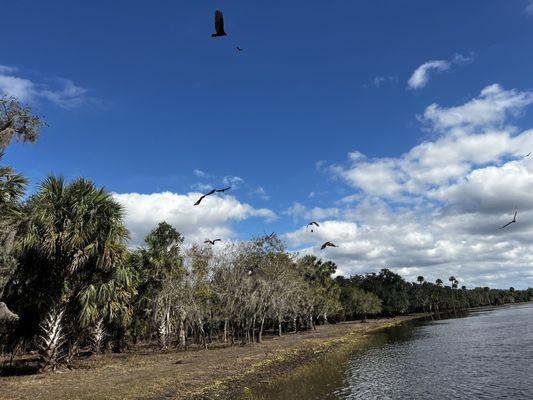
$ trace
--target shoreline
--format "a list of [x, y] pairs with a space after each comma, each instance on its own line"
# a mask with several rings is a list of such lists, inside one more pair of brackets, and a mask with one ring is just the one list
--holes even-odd
[[[419, 313], [398, 317], [369, 320], [364, 324], [359, 321], [345, 322], [317, 326], [316, 330], [293, 333], [285, 333], [282, 337], [267, 335], [262, 343], [250, 345], [216, 346], [207, 350], [196, 348], [185, 350], [174, 349], [162, 351], [151, 346], [142, 346], [120, 354], [108, 354], [79, 359], [72, 370], [61, 370], [55, 373], [13, 376], [0, 376], [0, 400], [40, 400], [65, 399], [93, 400], [144, 399], [158, 400], [169, 399], [185, 399], [200, 400], [249, 398], [251, 390], [281, 378], [296, 367], [316, 360], [330, 352], [355, 349], [364, 343], [369, 334], [410, 321], [438, 317], [434, 314]], [[500, 306], [467, 309], [462, 312], [480, 311], [500, 308]]]
[[274, 379], [289, 371], [296, 363], [308, 362], [343, 345], [355, 346], [369, 333], [409, 321], [424, 318], [430, 314], [414, 314], [406, 316], [373, 320], [321, 325], [315, 330], [295, 333], [285, 333], [282, 337], [266, 336], [262, 344], [220, 347], [207, 350], [175, 350], [161, 351], [148, 348], [143, 348], [120, 354], [108, 354], [80, 360], [73, 370], [62, 370], [55, 373], [0, 377], [0, 399], [13, 400], [90, 399], [157, 399], [220, 399], [235, 398], [249, 386]]
[[[323, 340], [315, 346], [294, 351], [288, 349], [284, 354], [273, 359], [267, 359], [253, 366], [248, 370], [237, 376], [231, 376], [213, 383], [212, 387], [207, 387], [205, 392], [191, 398], [193, 400], [234, 399], [251, 399], [251, 389], [256, 388], [262, 384], [269, 384], [281, 378], [287, 373], [291, 372], [294, 367], [300, 366], [304, 363], [310, 363], [329, 353], [347, 349], [351, 350], [364, 343], [364, 339], [369, 335], [382, 330], [400, 325], [406, 322], [424, 319], [434, 314], [413, 314], [409, 315], [377, 320], [375, 324], [352, 321], [340, 323], [355, 326], [361, 329], [354, 329], [341, 336]], [[372, 325], [365, 329], [364, 325]]]

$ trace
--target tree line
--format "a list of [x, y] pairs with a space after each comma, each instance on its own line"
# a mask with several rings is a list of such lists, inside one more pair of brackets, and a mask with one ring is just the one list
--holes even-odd
[[[119, 352], [143, 343], [156, 344], [162, 348], [186, 347], [192, 344], [207, 348], [217, 343], [242, 344], [261, 342], [265, 332], [277, 335], [307, 329], [314, 329], [315, 325], [376, 316], [392, 316], [415, 312], [440, 312], [485, 305], [496, 305], [533, 299], [533, 290], [496, 290], [487, 288], [465, 289], [452, 276], [448, 287], [439, 279], [434, 283], [426, 282], [422, 276], [414, 283], [406, 282], [402, 277], [387, 269], [374, 273], [349, 277], [335, 276], [337, 264], [309, 255], [301, 257], [287, 250], [277, 235], [263, 236], [219, 247], [203, 244], [184, 245], [184, 238], [176, 228], [163, 221], [153, 228], [139, 248], [132, 249], [127, 246], [129, 234], [124, 222], [122, 207], [106, 190], [83, 178], [67, 181], [59, 176], [50, 176], [43, 181], [36, 192], [25, 198], [27, 179], [9, 167], [4, 165], [0, 170], [0, 298], [7, 311], [0, 313], [0, 351], [14, 354], [36, 349], [40, 355], [40, 371], [54, 369], [61, 363], [69, 364], [81, 353]], [[1, 98], [0, 103], [0, 157], [13, 139], [28, 142], [35, 141], [44, 123], [14, 98]]]

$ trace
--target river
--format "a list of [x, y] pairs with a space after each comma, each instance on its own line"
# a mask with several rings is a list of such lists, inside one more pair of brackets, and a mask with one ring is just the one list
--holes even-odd
[[280, 380], [252, 389], [251, 398], [259, 400], [344, 399], [533, 399], [533, 303], [466, 313], [459, 317], [426, 321], [413, 321], [368, 335], [363, 345], [354, 350], [330, 353], [316, 362], [296, 368], [294, 372]]

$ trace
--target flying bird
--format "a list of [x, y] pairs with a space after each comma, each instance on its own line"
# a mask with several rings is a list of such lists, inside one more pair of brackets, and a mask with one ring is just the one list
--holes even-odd
[[236, 48], [238, 52], [244, 51], [243, 50], [243, 49], [237, 46]]
[[208, 239], [204, 241], [204, 244], [210, 243], [212, 245], [216, 245], [214, 244], [218, 241], [221, 241], [221, 239], [217, 239], [211, 240]]
[[328, 241], [326, 242], [321, 246], [321, 250], [323, 250], [327, 247], [339, 247], [334, 244]]
[[203, 195], [198, 199], [194, 205], [195, 206], [199, 205], [204, 198], [218, 192], [224, 192], [232, 188], [231, 187], [231, 186], [226, 188], [220, 189], [213, 189], [207, 193]]
[[222, 12], [220, 10], [216, 10], [215, 13], [215, 31], [217, 31], [210, 36], [213, 37], [218, 37], [225, 36], [227, 35], [225, 31], [224, 30], [224, 20]]
[[503, 229], [510, 225], [511, 225], [511, 224], [516, 222], [517, 211], [515, 211], [514, 215], [513, 220], [509, 222], [503, 226], [498, 229]]
[[307, 228], [311, 226], [311, 232], [314, 232], [313, 227], [314, 226], [319, 227], [320, 225], [315, 221], [311, 221], [313, 222], [308, 223], [306, 227]]

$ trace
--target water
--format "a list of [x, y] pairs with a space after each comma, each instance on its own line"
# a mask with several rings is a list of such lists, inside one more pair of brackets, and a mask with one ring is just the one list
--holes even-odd
[[279, 381], [254, 389], [251, 394], [254, 399], [289, 400], [310, 399], [499, 399], [533, 399], [533, 304], [527, 304], [480, 312], [472, 312], [464, 317], [434, 321], [416, 321], [369, 335], [362, 349], [333, 353], [314, 363], [296, 368], [293, 373]]

